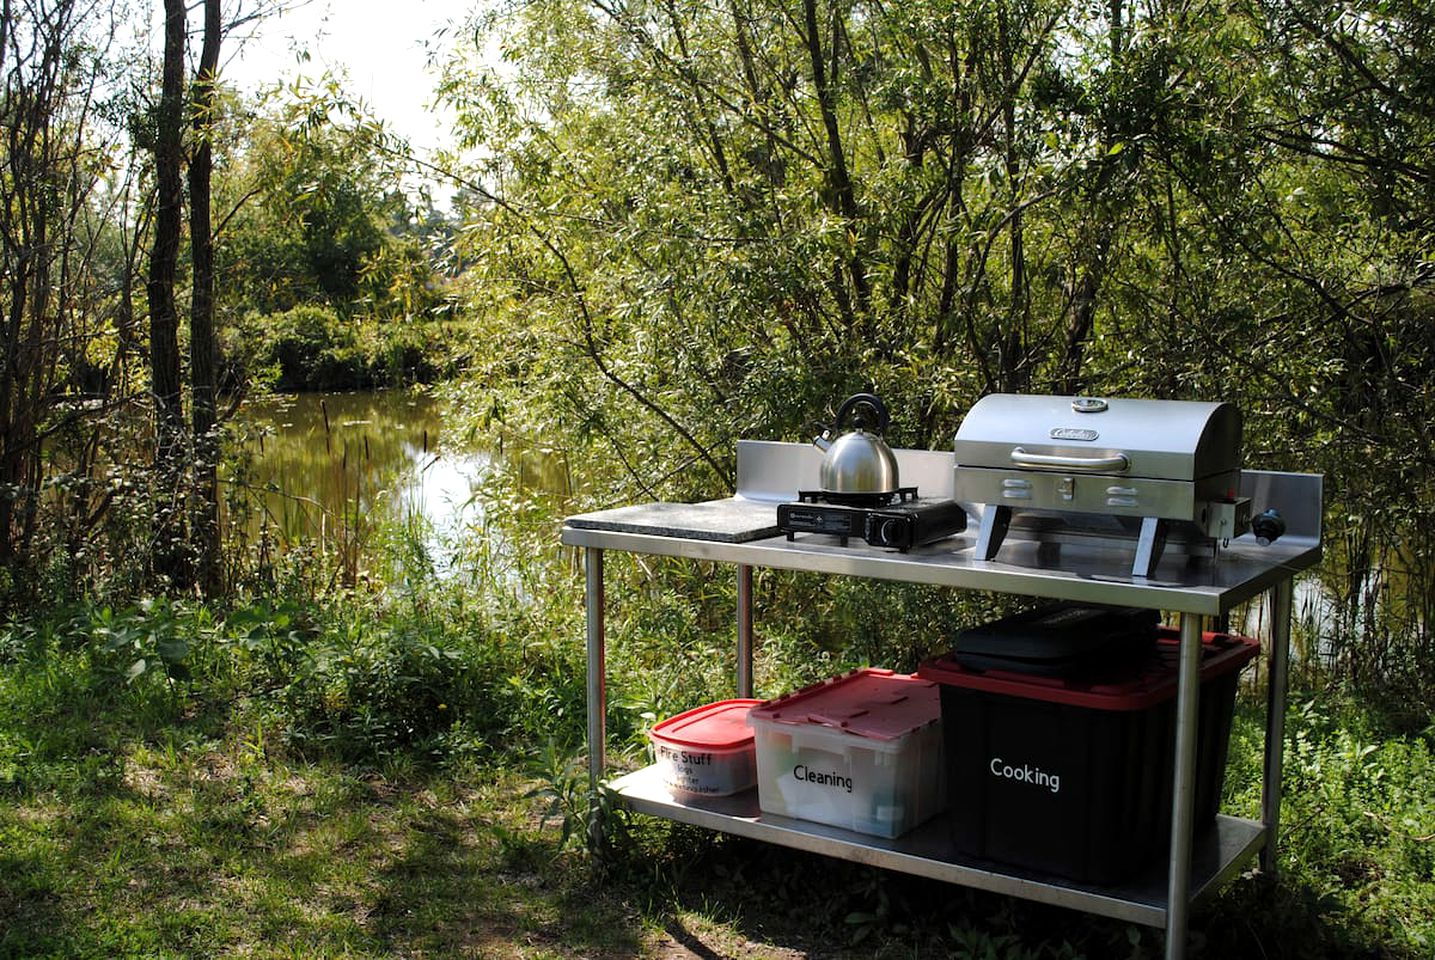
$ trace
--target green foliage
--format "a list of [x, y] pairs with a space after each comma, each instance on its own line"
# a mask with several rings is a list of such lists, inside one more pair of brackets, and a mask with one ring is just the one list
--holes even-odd
[[219, 190], [235, 209], [218, 250], [225, 305], [233, 312], [281, 313], [305, 305], [324, 305], [345, 315], [362, 311], [381, 317], [426, 316], [442, 303], [423, 228], [403, 190], [402, 146], [343, 95], [333, 77], [317, 84], [273, 91], [257, 112], [243, 104], [232, 108], [248, 114], [223, 145], [231, 154], [223, 168]]
[[416, 756], [442, 757], [453, 744], [481, 744], [506, 729], [507, 719], [502, 709], [502, 678], [494, 651], [474, 637], [466, 648], [453, 647], [451, 638], [389, 624], [374, 625], [359, 621], [334, 624], [307, 647], [305, 660], [294, 675], [273, 678], [284, 685], [278, 697], [288, 721], [285, 737], [298, 751], [371, 762], [395, 751], [412, 751]]
[[94, 637], [101, 641], [98, 662], [101, 669], [132, 684], [152, 670], [162, 670], [170, 680], [188, 680], [192, 677], [189, 666], [190, 642], [181, 635], [176, 609], [167, 600], [143, 600], [136, 609], [116, 615], [107, 607], [94, 612], [91, 630]]
[[[1207, 929], [1210, 950], [1240, 953], [1240, 935], [1228, 927], [1234, 918], [1260, 914], [1268, 919], [1254, 930], [1268, 956], [1358, 956], [1425, 957], [1435, 940], [1435, 863], [1430, 845], [1435, 834], [1435, 811], [1428, 786], [1435, 760], [1435, 717], [1426, 710], [1423, 729], [1410, 733], [1404, 720], [1393, 724], [1383, 705], [1365, 706], [1341, 689], [1329, 688], [1318, 693], [1297, 691], [1288, 715], [1281, 817], [1281, 843], [1277, 877], [1244, 891], [1230, 890], [1214, 904]], [[1225, 809], [1239, 815], [1258, 816], [1260, 800], [1262, 711], [1245, 704], [1238, 709], [1233, 734]]]
[[251, 362], [276, 389], [291, 392], [307, 389], [336, 389], [364, 386], [367, 372], [351, 325], [344, 322], [330, 309], [318, 306], [298, 306], [282, 313], [245, 318], [243, 340], [255, 344]]
[[[0, 902], [74, 904], [73, 877], [93, 875], [95, 855], [66, 859], [59, 825], [72, 821], [100, 849], [107, 894], [84, 898], [115, 930], [65, 922], [52, 931], [23, 909], [0, 935], [26, 953], [63, 935], [70, 956], [104, 951], [76, 943], [166, 944], [182, 933], [145, 923], [129, 926], [131, 880], [145, 876], [149, 898], [194, 897], [182, 879], [218, 869], [246, 878], [242, 916], [211, 903], [213, 924], [190, 943], [238, 942], [295, 921], [279, 906], [302, 894], [287, 883], [382, 884], [394, 866], [366, 859], [372, 844], [392, 850], [372, 829], [402, 811], [412, 826], [391, 826], [400, 835], [441, 837], [439, 845], [416, 844], [400, 871], [405, 883], [438, 884], [459, 856], [466, 890], [502, 875], [491, 907], [513, 910], [513, 872], [563, 870], [586, 902], [588, 874], [564, 859], [600, 816], [610, 843], [602, 854], [602, 888], [660, 927], [697, 911], [726, 936], [789, 944], [818, 938], [832, 956], [908, 956], [914, 952], [1002, 958], [1155, 957], [1160, 934], [1112, 922], [640, 818], [589, 803], [584, 756], [581, 577], [555, 553], [544, 593], [527, 593], [517, 577], [504, 589], [415, 577], [397, 591], [337, 592], [320, 603], [257, 597], [223, 610], [164, 600], [117, 610], [81, 606], [0, 627], [0, 809], [29, 811], [22, 831], [1, 811]], [[1301, 958], [1375, 954], [1410, 960], [1428, 954], [1435, 874], [1428, 837], [1435, 829], [1428, 789], [1435, 739], [1328, 690], [1318, 698], [1298, 693], [1290, 713], [1279, 877], [1273, 881], [1240, 880], [1193, 919], [1195, 942], [1214, 954]], [[699, 565], [660, 561], [645, 572], [614, 555], [607, 574], [644, 598], [612, 609], [609, 668], [611, 758], [620, 766], [640, 761], [644, 712], [668, 712], [730, 691], [731, 587]], [[759, 684], [774, 689], [855, 663], [876, 639], [829, 650], [809, 607], [759, 626]], [[1235, 721], [1225, 803], [1227, 811], [1252, 816], [1259, 810], [1262, 710], [1243, 703]], [[891, 603], [912, 611], [937, 599], [920, 592], [883, 598], [875, 585], [844, 595], [762, 574], [755, 591], [803, 591], [860, 621]], [[375, 907], [391, 937], [417, 937], [415, 925], [460, 923], [474, 900], [443, 895], [412, 916]], [[176, 683], [160, 668], [125, 680], [133, 656], [182, 641], [191, 679]], [[910, 638], [898, 630], [875, 655], [888, 659], [942, 625], [986, 614], [980, 606], [931, 612]], [[364, 955], [364, 929], [339, 925], [304, 937], [346, 936], [351, 954]], [[582, 935], [582, 912], [568, 911], [556, 928], [563, 940]], [[436, 812], [465, 819], [465, 827], [434, 819]], [[284, 869], [265, 867], [282, 849]]]
[[[474, 929], [568, 945], [578, 921], [512, 918], [510, 871], [587, 831], [583, 768], [584, 686], [579, 570], [555, 543], [556, 518], [576, 505], [717, 495], [731, 488], [737, 437], [806, 439], [855, 388], [876, 389], [895, 409], [894, 443], [942, 449], [972, 400], [993, 389], [1231, 398], [1245, 409], [1250, 464], [1327, 471], [1329, 558], [1320, 583], [1336, 612], [1312, 632], [1303, 671], [1326, 667], [1425, 721], [1393, 728], [1325, 696], [1292, 712], [1280, 878], [1236, 885], [1197, 934], [1212, 955], [1428, 957], [1432, 948], [1431, 698], [1435, 610], [1435, 444], [1432, 156], [1431, 11], [1408, 0], [1160, 8], [1025, 2], [602, 4], [541, 0], [481, 13], [472, 36], [499, 39], [509, 63], [502, 76], [457, 50], [443, 93], [458, 108], [461, 145], [480, 157], [457, 201], [464, 224], [416, 214], [400, 183], [400, 146], [329, 86], [289, 92], [252, 113], [231, 101], [219, 129], [220, 286], [235, 366], [292, 389], [424, 379], [453, 369], [435, 350], [463, 354], [473, 375], [450, 392], [471, 428], [515, 452], [489, 477], [482, 528], [441, 583], [423, 547], [399, 538], [385, 577], [360, 579], [357, 551], [385, 545], [346, 526], [341, 575], [318, 547], [266, 559], [258, 597], [215, 608], [146, 596], [152, 515], [143, 421], [114, 416], [146, 395], [135, 255], [143, 246], [143, 171], [89, 195], [111, 156], [66, 103], [28, 120], [47, 168], [31, 179], [6, 155], [7, 316], [34, 319], [38, 353], [5, 328], [7, 398], [43, 398], [8, 425], [3, 452], [4, 542], [24, 555], [0, 571], [5, 609], [26, 612], [0, 629], [0, 794], [0, 931], [0, 953], [104, 956], [273, 949], [354, 955], [472, 950]], [[647, 921], [667, 922], [709, 898], [800, 931], [818, 925], [866, 955], [1153, 956], [1153, 937], [1133, 929], [651, 824], [624, 837], [609, 869]], [[730, 690], [732, 582], [699, 563], [613, 558], [609, 587], [634, 599], [610, 618], [609, 728], [617, 764], [637, 762], [651, 720]], [[1010, 600], [767, 572], [758, 575], [758, 689], [773, 693], [865, 662], [908, 668], [962, 625], [1006, 610]], [[399, 849], [366, 829], [383, 815], [365, 792], [387, 774], [438, 786]], [[1227, 800], [1247, 814], [1259, 804], [1258, 726], [1244, 713], [1237, 725]], [[501, 782], [470, 820], [432, 810], [474, 802], [454, 783]], [[580, 952], [636, 952], [636, 935], [579, 937]], [[478, 868], [498, 878], [475, 914], [469, 881]], [[563, 918], [594, 891], [564, 886], [574, 900], [534, 906]], [[19, 249], [26, 230], [55, 232], [38, 258]], [[313, 902], [314, 878], [338, 882], [340, 903]], [[115, 101], [116, 109], [144, 142], [143, 109]], [[367, 855], [363, 878], [341, 873], [356, 846]], [[474, 326], [448, 328], [459, 295]], [[34, 595], [73, 604], [34, 613]], [[557, 462], [562, 484], [531, 482]], [[25, 273], [53, 255], [65, 270]], [[622, 926], [631, 906], [592, 923]]]
[[1342, 716], [1311, 699], [1296, 711], [1287, 767], [1291, 796], [1289, 862], [1295, 871], [1317, 887], [1319, 893], [1360, 905], [1372, 922], [1404, 926], [1411, 946], [1435, 947], [1435, 931], [1421, 925], [1407, 926], [1400, 921], [1408, 909], [1430, 917], [1435, 900], [1418, 878], [1435, 879], [1435, 801], [1428, 786], [1435, 773], [1435, 725], [1412, 738], [1384, 736], [1359, 714]]
[[454, 372], [462, 329], [447, 321], [403, 318], [383, 320], [367, 316], [345, 318], [327, 306], [301, 305], [277, 314], [245, 316], [230, 337], [232, 357], [255, 380], [272, 389], [285, 392], [351, 390], [429, 382]]
[[800, 4], [744, 0], [719, 9], [679, 3], [657, 8], [547, 1], [488, 9], [471, 26], [506, 51], [502, 74], [480, 62], [481, 43], [455, 50], [442, 91], [457, 109], [463, 145], [488, 151], [466, 176], [463, 291], [490, 351], [476, 357], [461, 402], [477, 426], [522, 443], [562, 447], [598, 502], [702, 498], [730, 491], [737, 438], [807, 439], [854, 389], [875, 389], [895, 411], [891, 440], [903, 446], [944, 449], [970, 403], [988, 391], [1082, 392], [1234, 400], [1244, 409], [1247, 464], [1327, 473], [1328, 527], [1343, 543], [1327, 566], [1325, 584], [1349, 619], [1322, 648], [1342, 675], [1428, 700], [1435, 601], [1430, 424], [1435, 422], [1430, 193], [1430, 11], [1410, 3], [1215, 5], [1181, 10], [1035, 3]]

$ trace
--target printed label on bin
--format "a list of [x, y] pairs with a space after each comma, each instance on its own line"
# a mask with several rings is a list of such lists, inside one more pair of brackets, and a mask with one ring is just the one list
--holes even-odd
[[1049, 790], [1053, 794], [1059, 793], [1061, 778], [1059, 774], [1050, 772], [1019, 761], [1009, 761], [999, 757], [993, 757], [988, 765], [992, 776]]
[[713, 754], [709, 752], [700, 752], [678, 749], [662, 744], [657, 744], [656, 749], [658, 757], [688, 766], [708, 766], [714, 764]]
[[853, 779], [849, 776], [845, 776], [835, 771], [824, 772], [809, 768], [806, 764], [798, 763], [793, 770], [793, 775], [795, 780], [813, 785], [824, 786], [840, 789], [849, 794], [853, 792]]

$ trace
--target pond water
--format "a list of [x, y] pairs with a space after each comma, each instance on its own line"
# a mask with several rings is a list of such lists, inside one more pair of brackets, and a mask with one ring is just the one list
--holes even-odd
[[357, 547], [386, 521], [413, 524], [430, 548], [448, 543], [482, 523], [483, 507], [475, 493], [494, 455], [444, 428], [441, 403], [426, 394], [402, 390], [350, 393], [321, 393], [265, 397], [245, 402], [239, 417], [246, 447], [253, 457], [247, 474], [231, 478], [253, 493], [246, 529], [252, 539], [266, 534], [285, 546], [306, 538], [327, 545]]

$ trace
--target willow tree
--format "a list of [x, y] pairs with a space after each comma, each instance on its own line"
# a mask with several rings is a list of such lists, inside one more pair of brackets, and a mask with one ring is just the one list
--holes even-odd
[[[456, 53], [444, 90], [458, 109], [466, 146], [483, 146], [485, 160], [463, 171], [471, 204], [473, 302], [498, 345], [474, 378], [472, 408], [550, 443], [561, 434], [572, 453], [632, 493], [711, 494], [731, 484], [734, 439], [803, 438], [854, 388], [875, 388], [894, 408], [894, 442], [939, 449], [976, 396], [996, 389], [1234, 399], [1247, 411], [1248, 456], [1257, 463], [1330, 472], [1335, 518], [1352, 516], [1347, 610], [1396, 612], [1407, 640], [1392, 655], [1435, 684], [1421, 655], [1435, 613], [1435, 498], [1429, 424], [1435, 423], [1431, 182], [1435, 182], [1430, 6], [1410, 0], [1067, 4], [1052, 0], [542, 0], [499, 7], [473, 24], [479, 39], [498, 36], [508, 62], [501, 71], [484, 68], [482, 43]], [[1387, 607], [1367, 573], [1398, 563], [1415, 586], [1403, 611]], [[1401, 630], [1367, 622], [1365, 633], [1398, 638]]]
[[[853, 389], [875, 387], [898, 409], [895, 440], [925, 446], [949, 436], [966, 404], [984, 391], [1044, 388], [1060, 378], [1078, 381], [1098, 311], [1109, 242], [1078, 239], [1071, 210], [1082, 193], [1114, 197], [1136, 151], [1122, 157], [1114, 123], [1072, 116], [1105, 106], [1095, 80], [1119, 69], [1125, 41], [1106, 39], [1098, 56], [1083, 49], [1088, 34], [1117, 37], [1127, 20], [1046, 0], [885, 4], [846, 0], [733, 0], [718, 6], [669, 0], [631, 4], [545, 0], [480, 24], [505, 33], [514, 75], [487, 74], [472, 59], [453, 64], [446, 89], [460, 109], [462, 128], [494, 158], [472, 174], [488, 197], [471, 238], [485, 247], [486, 299], [508, 291], [506, 308], [539, 321], [523, 325], [520, 355], [539, 337], [541, 362], [524, 369], [527, 393], [552, 400], [555, 412], [594, 436], [658, 443], [676, 435], [678, 457], [636, 457], [643, 485], [660, 486], [669, 473], [712, 490], [730, 481], [733, 440], [740, 435], [805, 435]], [[1109, 203], [1105, 220], [1085, 232], [1113, 237], [1122, 212]], [[574, 370], [590, 377], [581, 389], [571, 383]], [[688, 459], [705, 465], [698, 473], [681, 471]]]

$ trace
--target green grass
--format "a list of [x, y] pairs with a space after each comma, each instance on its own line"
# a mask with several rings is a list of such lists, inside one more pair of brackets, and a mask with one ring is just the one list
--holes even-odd
[[355, 957], [495, 955], [541, 955], [543, 945], [564, 956], [627, 955], [636, 947], [638, 931], [624, 921], [622, 904], [584, 887], [572, 854], [559, 855], [526, 823], [527, 807], [511, 801], [524, 787], [500, 770], [476, 771], [475, 783], [438, 782], [397, 786], [378, 777], [358, 777], [323, 764], [292, 768], [255, 759], [236, 767], [234, 752], [216, 744], [172, 759], [138, 749], [126, 758], [124, 781], [101, 797], [34, 797], [0, 815], [5, 852], [0, 870], [0, 955], [20, 957], [192, 956]]
[[[617, 839], [599, 860], [581, 851], [584, 796], [582, 630], [575, 582], [535, 598], [474, 596], [459, 584], [345, 597], [305, 606], [257, 600], [223, 612], [163, 601], [123, 610], [71, 609], [0, 627], [0, 957], [775, 957], [1141, 958], [1161, 955], [1160, 932], [619, 813], [608, 824]], [[1280, 875], [1240, 877], [1193, 917], [1193, 956], [1429, 958], [1435, 950], [1435, 728], [1420, 730], [1341, 694], [1295, 694], [1291, 701]], [[728, 596], [692, 601], [681, 576], [713, 590], [703, 569], [661, 567], [647, 599], [614, 612], [610, 657], [612, 751], [618, 765], [637, 762], [645, 716], [725, 692]], [[779, 685], [847, 667], [851, 653], [803, 634], [797, 617], [764, 623], [758, 684]], [[1253, 817], [1259, 807], [1262, 711], [1242, 699], [1234, 723], [1225, 810]], [[825, 599], [869, 611], [883, 599], [867, 591]], [[760, 581], [759, 591], [814, 587]], [[924, 595], [898, 594], [894, 602], [917, 607]]]

